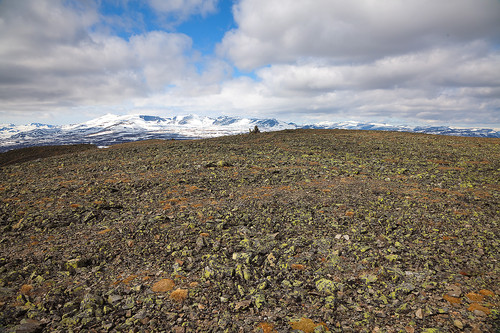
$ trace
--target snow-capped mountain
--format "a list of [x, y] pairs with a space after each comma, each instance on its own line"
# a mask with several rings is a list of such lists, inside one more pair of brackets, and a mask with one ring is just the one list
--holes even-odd
[[297, 128], [298, 126], [292, 123], [287, 123], [273, 119], [254, 119], [223, 116], [215, 118], [194, 115], [178, 116], [166, 118], [144, 115], [130, 115], [120, 116], [110, 114], [79, 124], [58, 126], [37, 124], [19, 126], [13, 125], [0, 125], [0, 152], [17, 148], [40, 145], [88, 143], [104, 146], [125, 142], [150, 139], [195, 139], [245, 133], [257, 126], [262, 131], [271, 131]]
[[308, 125], [300, 125], [285, 122], [274, 119], [258, 119], [223, 116], [215, 118], [194, 115], [176, 116], [166, 118], [147, 115], [129, 115], [121, 116], [109, 114], [80, 124], [58, 126], [34, 123], [27, 125], [0, 125], [0, 152], [23, 147], [42, 145], [89, 143], [102, 146], [125, 142], [150, 139], [189, 139], [204, 138], [245, 133], [257, 126], [262, 132], [289, 129], [307, 128], [318, 129], [346, 129], [367, 130], [398, 131], [465, 136], [495, 137], [500, 138], [500, 132], [489, 129], [462, 129], [443, 126], [437, 127], [420, 127], [398, 126], [387, 124], [352, 122], [324, 122]]

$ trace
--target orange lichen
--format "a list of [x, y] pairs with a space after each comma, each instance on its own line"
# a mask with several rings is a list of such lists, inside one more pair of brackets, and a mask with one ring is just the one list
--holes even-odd
[[128, 284], [133, 280], [139, 276], [136, 275], [131, 275], [125, 279], [121, 281], [124, 284]]
[[461, 299], [456, 297], [451, 296], [447, 294], [446, 293], [443, 297], [445, 300], [453, 304], [461, 304]]
[[257, 327], [257, 329], [262, 329], [262, 332], [265, 333], [274, 333], [278, 332], [274, 329], [274, 325], [266, 322], [261, 322]]
[[20, 290], [21, 294], [28, 295], [30, 294], [33, 289], [33, 286], [32, 285], [28, 285], [26, 284], [22, 286]]
[[170, 294], [170, 299], [177, 302], [182, 302], [187, 298], [188, 294], [188, 290], [186, 289], [177, 289]]
[[173, 280], [169, 279], [163, 279], [153, 284], [152, 288], [153, 292], [165, 292], [169, 291], [173, 289], [175, 285], [175, 283]]
[[476, 302], [482, 302], [484, 300], [485, 296], [483, 295], [472, 292], [468, 293], [466, 295], [467, 299], [468, 297], [471, 301]]
[[472, 303], [468, 308], [468, 310], [472, 312], [476, 310], [484, 312], [487, 316], [488, 315], [491, 313], [491, 310], [488, 308], [477, 303]]
[[297, 270], [304, 270], [305, 268], [305, 266], [301, 264], [292, 264], [291, 267], [292, 269]]
[[324, 326], [327, 331], [329, 331], [329, 330], [325, 323], [316, 323], [311, 319], [302, 317], [299, 321], [290, 321], [290, 324], [293, 330], [300, 330], [306, 333], [313, 333], [315, 328], [318, 326]]
[[494, 295], [496, 294], [492, 291], [484, 289], [483, 289], [479, 291], [479, 293], [485, 296], [492, 297], [496, 296]]

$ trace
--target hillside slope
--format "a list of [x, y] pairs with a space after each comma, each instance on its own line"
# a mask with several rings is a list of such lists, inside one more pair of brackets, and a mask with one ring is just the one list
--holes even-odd
[[0, 325], [8, 331], [72, 331], [263, 332], [288, 332], [297, 329], [308, 332], [492, 332], [498, 329], [499, 292], [500, 139], [470, 138], [387, 132], [330, 130], [289, 130], [277, 132], [240, 135], [201, 140], [130, 143], [5, 166], [0, 171]]

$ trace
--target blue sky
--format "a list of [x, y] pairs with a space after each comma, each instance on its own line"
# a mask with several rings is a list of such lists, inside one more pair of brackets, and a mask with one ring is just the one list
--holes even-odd
[[106, 114], [148, 114], [162, 116], [189, 114], [212, 116], [226, 115], [274, 118], [299, 123], [352, 120], [414, 125], [441, 125], [500, 128], [500, 0], [386, 0], [355, 0], [347, 2], [342, 0], [94, 0], [0, 0], [0, 123], [22, 124], [32, 122], [62, 124], [82, 122]]

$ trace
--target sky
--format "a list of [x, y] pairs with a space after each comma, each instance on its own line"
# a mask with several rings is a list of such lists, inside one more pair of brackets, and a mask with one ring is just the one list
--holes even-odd
[[107, 114], [143, 114], [163, 116], [194, 114], [209, 116], [271, 117], [300, 124], [347, 120], [396, 124], [500, 128], [500, 0], [142, 0], [0, 0], [0, 123], [26, 124], [32, 122], [55, 124], [79, 123]]

